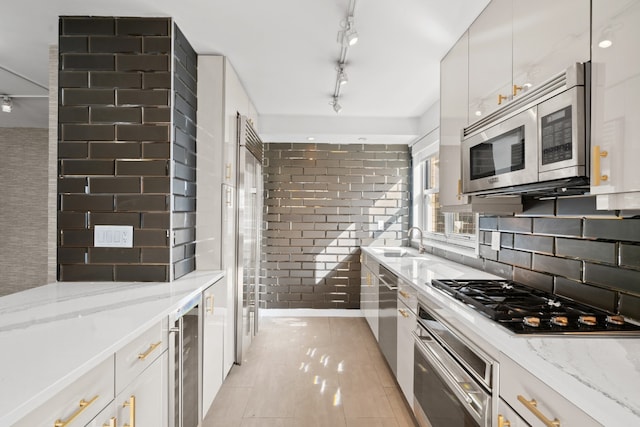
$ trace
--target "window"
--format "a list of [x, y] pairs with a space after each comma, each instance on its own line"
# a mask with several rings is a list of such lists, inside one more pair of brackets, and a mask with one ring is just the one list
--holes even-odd
[[424, 232], [425, 240], [430, 239], [441, 243], [476, 248], [476, 227], [477, 215], [472, 213], [462, 213], [442, 212], [439, 200], [439, 159], [437, 149], [438, 145], [436, 141], [419, 150], [421, 142], [412, 147], [413, 167], [413, 188], [412, 225], [420, 227]]

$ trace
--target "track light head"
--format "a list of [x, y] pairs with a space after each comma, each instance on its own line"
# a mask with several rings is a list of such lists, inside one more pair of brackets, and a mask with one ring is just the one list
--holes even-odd
[[345, 38], [348, 45], [351, 46], [355, 45], [358, 41], [358, 34], [356, 30], [352, 28], [351, 28], [346, 31], [345, 32]]
[[338, 84], [341, 85], [348, 83], [348, 77], [346, 73], [344, 72], [343, 68], [341, 68], [339, 69], [338, 78]]
[[5, 112], [9, 113], [12, 112], [12, 99], [8, 96], [4, 96], [3, 99], [1, 107], [2, 111]]
[[337, 95], [336, 97], [335, 95], [333, 98], [333, 101], [329, 103], [332, 105], [335, 112], [339, 114], [342, 109], [342, 106], [339, 104]]

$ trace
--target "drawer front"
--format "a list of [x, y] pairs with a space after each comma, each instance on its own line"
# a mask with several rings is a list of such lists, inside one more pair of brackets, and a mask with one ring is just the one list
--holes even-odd
[[398, 286], [398, 299], [404, 303], [414, 314], [417, 314], [418, 299], [417, 298], [417, 290], [412, 286], [405, 282], [400, 279]]
[[562, 427], [578, 427], [601, 426], [587, 414], [530, 373], [507, 357], [503, 357], [500, 361], [500, 397], [506, 401], [524, 420], [534, 427], [545, 427], [544, 418], [551, 422], [555, 420], [559, 421]]
[[165, 319], [143, 333], [137, 338], [120, 350], [116, 352], [116, 394], [120, 392], [128, 384], [154, 362], [154, 360], [164, 352], [168, 347], [167, 320]]
[[79, 427], [87, 424], [114, 399], [114, 364], [113, 355], [57, 395], [16, 423], [13, 427]]
[[510, 407], [500, 398], [498, 401], [498, 413], [492, 425], [499, 427], [528, 427], [529, 425]]

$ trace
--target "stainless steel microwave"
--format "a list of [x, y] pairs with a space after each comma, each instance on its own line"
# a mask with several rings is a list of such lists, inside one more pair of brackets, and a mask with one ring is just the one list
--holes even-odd
[[481, 195], [504, 194], [571, 194], [582, 193], [588, 188], [589, 162], [589, 84], [589, 64], [574, 64], [565, 72], [526, 92], [503, 107], [462, 130], [462, 189], [464, 194]]

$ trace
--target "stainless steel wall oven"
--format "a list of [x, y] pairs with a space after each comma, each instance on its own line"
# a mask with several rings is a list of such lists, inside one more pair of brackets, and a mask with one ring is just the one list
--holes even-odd
[[417, 327], [414, 333], [414, 412], [421, 427], [479, 426], [483, 427], [491, 425], [493, 363], [490, 358], [458, 336], [449, 328], [432, 315], [423, 304], [419, 302]]

